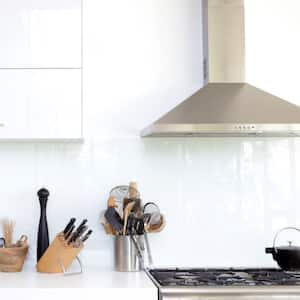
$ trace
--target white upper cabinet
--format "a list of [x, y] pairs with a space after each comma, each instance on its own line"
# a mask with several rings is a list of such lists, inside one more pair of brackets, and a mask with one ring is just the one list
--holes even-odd
[[81, 68], [81, 0], [0, 0], [0, 68]]
[[82, 37], [81, 0], [0, 0], [0, 140], [39, 140], [80, 141], [82, 137], [82, 99], [81, 84], [82, 80], [81, 61]]
[[79, 140], [82, 138], [81, 127], [81, 70], [68, 69], [58, 70], [53, 69], [35, 70], [30, 70], [26, 69], [18, 70], [11, 69], [9, 70], [0, 70], [0, 140], [44, 140]]

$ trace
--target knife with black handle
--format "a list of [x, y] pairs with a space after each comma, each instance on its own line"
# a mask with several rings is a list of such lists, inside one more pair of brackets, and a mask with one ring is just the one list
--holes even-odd
[[88, 228], [87, 226], [83, 225], [83, 226], [76, 228], [78, 229], [74, 232], [69, 241], [68, 244], [72, 244], [71, 243], [76, 242], [76, 240], [78, 240], [81, 236]]
[[[78, 238], [78, 233], [82, 230], [82, 226], [83, 228], [87, 222], [87, 219], [84, 219], [72, 234], [71, 238], [69, 239], [69, 243], [67, 244], [69, 244], [74, 241]], [[74, 238], [75, 236], [75, 240]]]
[[64, 236], [65, 240], [68, 240], [73, 232], [75, 228], [75, 225], [72, 225], [72, 226], [69, 230]]
[[86, 235], [82, 237], [81, 242], [84, 243], [91, 235], [93, 231], [91, 230], [89, 230]]
[[76, 230], [76, 232], [80, 230], [81, 230], [82, 227], [85, 226], [88, 221], [87, 219], [84, 219], [80, 224]]
[[71, 218], [69, 222], [65, 228], [63, 232], [64, 236], [68, 233], [74, 224], [75, 224], [76, 218]]

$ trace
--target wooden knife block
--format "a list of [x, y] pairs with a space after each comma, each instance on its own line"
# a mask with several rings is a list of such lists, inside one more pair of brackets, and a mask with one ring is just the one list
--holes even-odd
[[68, 245], [64, 239], [62, 234], [58, 234], [38, 262], [36, 268], [38, 272], [45, 273], [64, 273], [70, 266], [74, 260], [83, 248], [83, 243], [78, 247], [73, 247], [72, 245]]

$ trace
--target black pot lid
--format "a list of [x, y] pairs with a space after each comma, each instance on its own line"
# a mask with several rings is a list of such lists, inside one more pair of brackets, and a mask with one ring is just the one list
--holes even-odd
[[290, 243], [289, 241], [289, 245], [281, 246], [276, 247], [276, 250], [280, 250], [291, 251], [300, 251], [300, 246], [293, 246], [291, 241]]

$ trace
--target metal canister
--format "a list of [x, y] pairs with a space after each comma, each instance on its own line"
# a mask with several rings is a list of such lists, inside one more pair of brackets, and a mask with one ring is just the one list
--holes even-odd
[[[141, 271], [142, 269], [142, 264], [139, 258], [137, 248], [134, 242], [130, 236], [126, 235], [120, 235], [115, 237], [114, 253], [115, 259], [115, 269], [116, 271], [125, 272], [134, 272]], [[143, 242], [142, 241], [141, 237], [137, 237], [138, 244], [139, 243]]]

